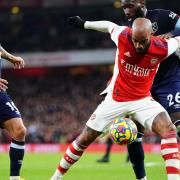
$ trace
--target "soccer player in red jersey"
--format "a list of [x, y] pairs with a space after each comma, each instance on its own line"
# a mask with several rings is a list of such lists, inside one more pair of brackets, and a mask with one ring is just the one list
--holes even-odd
[[172, 38], [165, 40], [158, 37], [152, 36], [152, 25], [149, 19], [142, 18], [138, 18], [133, 22], [132, 29], [126, 26], [120, 26], [108, 21], [97, 21], [93, 22], [87, 21], [83, 21], [80, 17], [76, 16], [69, 19], [69, 23], [76, 27], [95, 30], [103, 32], [108, 32], [111, 34], [111, 38], [117, 46], [117, 51], [116, 55], [113, 75], [109, 87], [108, 93], [103, 102], [96, 109], [87, 122], [85, 127], [79, 136], [69, 146], [59, 164], [57, 169], [51, 179], [52, 180], [61, 180], [63, 176], [75, 162], [79, 160], [84, 151], [100, 134], [108, 128], [112, 120], [120, 116], [124, 116], [129, 114], [133, 115], [133, 119], [139, 123], [144, 127], [154, 132], [161, 137], [161, 153], [164, 159], [167, 172], [168, 180], [179, 180], [179, 173], [180, 169], [179, 160], [179, 153], [176, 135], [176, 129], [167, 112], [162, 106], [151, 97], [150, 90], [157, 70], [160, 63], [177, 50], [179, 46], [180, 37]]

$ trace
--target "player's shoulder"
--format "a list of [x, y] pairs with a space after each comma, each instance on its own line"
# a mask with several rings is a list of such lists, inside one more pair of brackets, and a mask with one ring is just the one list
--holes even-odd
[[153, 46], [161, 48], [166, 49], [168, 48], [168, 44], [166, 40], [157, 36], [152, 36], [151, 40], [152, 42], [152, 44]]
[[132, 33], [132, 29], [128, 27], [126, 27], [126, 29], [125, 27], [123, 31], [121, 31], [121, 33], [119, 35], [119, 39], [118, 37], [119, 41], [126, 43], [127, 39], [129, 39], [130, 38]]
[[160, 57], [164, 57], [167, 56], [168, 50], [168, 44], [166, 40], [155, 36], [152, 36], [151, 41], [151, 47], [149, 51], [150, 53], [154, 54], [154, 53]]
[[111, 32], [111, 34], [117, 34], [118, 32], [118, 37], [119, 35], [126, 36], [129, 34], [130, 28], [126, 26], [117, 26], [113, 28]]
[[154, 17], [166, 18], [166, 17], [170, 18], [175, 19], [175, 17], [179, 16], [174, 12], [170, 10], [166, 9], [154, 9], [152, 10], [147, 10], [147, 17], [149, 17], [150, 18], [156, 16]]
[[146, 11], [149, 13], [154, 14], [165, 13], [170, 12], [170, 10], [164, 9], [151, 9]]
[[121, 31], [121, 35], [126, 36], [130, 35], [132, 31], [132, 29], [130, 27], [124, 26], [124, 28], [122, 32]]

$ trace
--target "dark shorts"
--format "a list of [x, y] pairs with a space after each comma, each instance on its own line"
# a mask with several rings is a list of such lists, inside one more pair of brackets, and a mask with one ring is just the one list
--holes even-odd
[[19, 111], [8, 94], [5, 92], [0, 92], [0, 127], [3, 127], [1, 126], [4, 121], [14, 118], [21, 118], [21, 115]]
[[168, 112], [170, 114], [176, 112], [180, 112], [180, 81], [173, 81], [169, 83], [165, 83], [162, 85], [154, 85], [151, 90], [152, 95], [154, 99], [160, 103]]

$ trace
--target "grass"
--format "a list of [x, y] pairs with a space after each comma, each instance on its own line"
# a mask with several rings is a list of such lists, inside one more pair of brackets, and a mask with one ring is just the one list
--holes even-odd
[[[103, 154], [93, 153], [85, 153], [81, 159], [74, 165], [72, 167], [69, 171], [64, 177], [63, 180], [136, 180], [134, 175], [130, 163], [125, 163], [126, 155], [124, 154], [119, 154], [115, 153], [111, 154], [111, 162], [103, 164], [99, 163], [96, 163], [96, 160], [100, 158]], [[22, 170], [21, 176], [27, 180], [48, 180], [51, 176], [56, 168], [60, 158], [64, 154], [26, 154], [23, 165]], [[147, 175], [148, 179], [153, 180], [167, 180], [165, 170], [164, 163], [160, 155], [161, 154], [146, 154], [146, 167]], [[0, 154], [0, 180], [9, 180], [9, 159], [8, 154]]]

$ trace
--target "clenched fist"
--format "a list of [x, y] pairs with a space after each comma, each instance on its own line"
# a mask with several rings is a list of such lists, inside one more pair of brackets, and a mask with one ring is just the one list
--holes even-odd
[[68, 20], [68, 24], [73, 26], [77, 28], [84, 29], [84, 25], [85, 21], [84, 20], [83, 21], [81, 17], [77, 16], [72, 16], [74, 17], [69, 17]]

